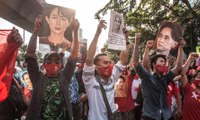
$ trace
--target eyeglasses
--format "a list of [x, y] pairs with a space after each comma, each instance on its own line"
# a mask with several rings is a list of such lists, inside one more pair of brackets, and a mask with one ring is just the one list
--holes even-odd
[[50, 64], [53, 62], [57, 63], [55, 64], [60, 64], [61, 62], [61, 60], [57, 59], [47, 59], [45, 63]]

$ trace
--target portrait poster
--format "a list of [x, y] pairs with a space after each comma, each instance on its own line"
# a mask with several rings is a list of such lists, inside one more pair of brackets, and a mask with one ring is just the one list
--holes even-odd
[[125, 37], [123, 32], [124, 24], [123, 15], [120, 14], [114, 11], [111, 11], [110, 23], [108, 37], [108, 49], [123, 51], [126, 50], [126, 42]]
[[[40, 30], [38, 35], [39, 37], [39, 51], [42, 55], [43, 58], [45, 54], [51, 52], [49, 51], [61, 52], [62, 48], [67, 48], [66, 51], [70, 51], [70, 48], [72, 40], [72, 30], [70, 26], [70, 21], [71, 23], [72, 18], [75, 18], [75, 10], [74, 10], [70, 8], [69, 8], [49, 4], [45, 5], [43, 9], [42, 20], [42, 26]], [[68, 53], [66, 52], [66, 58], [69, 54], [69, 52]]]
[[18, 74], [20, 85], [25, 88], [25, 87], [29, 84], [27, 83], [32, 81], [30, 80], [28, 72], [25, 70], [24, 71], [20, 71]]
[[117, 80], [114, 87], [115, 93], [115, 97], [127, 97], [128, 93], [128, 75], [124, 75], [124, 74], [120, 76]]

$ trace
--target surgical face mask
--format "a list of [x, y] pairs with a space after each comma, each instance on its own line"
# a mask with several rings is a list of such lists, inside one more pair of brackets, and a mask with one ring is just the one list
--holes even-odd
[[62, 65], [59, 63], [52, 62], [48, 62], [44, 64], [44, 67], [46, 71], [46, 74], [51, 77], [58, 76], [56, 75], [60, 72]]
[[[106, 77], [110, 77], [112, 74], [113, 67], [110, 63], [107, 67], [102, 67], [98, 68], [98, 70], [100, 73], [102, 75]], [[108, 69], [108, 70], [107, 71], [107, 69]]]
[[158, 73], [162, 74], [166, 74], [168, 71], [168, 67], [167, 66], [159, 65], [155, 65], [155, 69], [156, 69]]

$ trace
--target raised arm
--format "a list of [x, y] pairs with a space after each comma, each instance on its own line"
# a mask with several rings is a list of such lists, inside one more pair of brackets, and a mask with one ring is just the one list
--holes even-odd
[[26, 61], [28, 64], [28, 71], [31, 81], [33, 85], [33, 88], [37, 80], [39, 80], [39, 77], [38, 79], [40, 72], [39, 73], [39, 68], [36, 58], [36, 53], [35, 55], [37, 43], [37, 35], [41, 26], [42, 20], [42, 16], [38, 15], [40, 16], [37, 16], [35, 20], [35, 24], [34, 28], [33, 33], [29, 42], [26, 55]]
[[[78, 60], [76, 60], [78, 56], [79, 47], [78, 34], [79, 23], [77, 19], [73, 19], [71, 24], [73, 32], [73, 40], [71, 46], [71, 51], [70, 58], [69, 58], [67, 63], [66, 64], [63, 71], [64, 75], [66, 81], [70, 81], [74, 72], [74, 71], [76, 67], [76, 61]], [[67, 48], [63, 48], [62, 53], [65, 49]]]
[[143, 67], [148, 71], [150, 71], [151, 70], [149, 66], [149, 51], [153, 48], [155, 44], [154, 40], [151, 40], [147, 41], [145, 48], [145, 50], [143, 56], [143, 61], [142, 59]]
[[175, 75], [179, 75], [180, 70], [182, 69], [183, 61], [183, 48], [186, 43], [184, 40], [183, 40], [179, 41], [178, 45], [179, 43], [178, 54], [175, 67], [171, 70]]
[[[127, 65], [128, 60], [128, 56], [129, 50], [128, 51], [129, 47], [127, 47], [125, 51], [121, 51], [120, 56], [120, 63], [123, 65]], [[126, 43], [128, 43], [128, 39], [129, 33], [124, 27], [123, 31], [125, 35]]]
[[37, 16], [35, 20], [35, 24], [33, 32], [30, 40], [28, 46], [26, 55], [29, 57], [36, 58], [35, 51], [36, 53], [37, 41], [37, 36], [42, 24], [42, 16], [40, 15], [38, 16]]
[[79, 48], [78, 33], [78, 29], [80, 25], [78, 20], [77, 19], [73, 19], [72, 22], [73, 37], [73, 39], [71, 47], [71, 59], [76, 59], [78, 55]]
[[139, 46], [141, 35], [140, 33], [136, 33], [135, 36], [135, 43], [133, 51], [133, 56], [132, 54], [133, 58], [132, 60], [134, 61], [132, 61], [134, 66], [135, 66], [135, 67], [139, 65]]
[[105, 20], [100, 20], [100, 21], [97, 28], [95, 35], [91, 43], [87, 52], [86, 65], [89, 66], [93, 66], [93, 60], [96, 50], [98, 40], [100, 33], [101, 35], [102, 29], [102, 28], [106, 29], [107, 27], [106, 28], [106, 24]]
[[173, 84], [176, 85], [174, 87], [175, 91], [174, 89], [174, 93], [176, 100], [176, 102], [178, 109], [175, 114], [175, 116], [178, 120], [178, 118], [181, 119], [182, 113], [182, 103], [181, 96], [179, 88], [177, 84]]
[[196, 53], [190, 53], [190, 54], [187, 60], [183, 66], [181, 72], [181, 80], [182, 86], [185, 86], [187, 84], [188, 80], [186, 74], [189, 68], [189, 67], [193, 61], [197, 58], [198, 58], [198, 54]]

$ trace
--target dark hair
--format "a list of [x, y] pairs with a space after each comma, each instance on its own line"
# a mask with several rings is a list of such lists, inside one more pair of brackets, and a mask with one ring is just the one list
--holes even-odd
[[22, 66], [25, 67], [27, 67], [27, 62], [23, 62]]
[[115, 18], [119, 18], [120, 22], [119, 20], [120, 24], [122, 23], [122, 19], [120, 15], [116, 14], [115, 17], [114, 21], [115, 20], [117, 19]]
[[52, 53], [46, 53], [44, 57], [43, 63], [44, 65], [46, 61], [49, 57], [54, 56], [58, 57], [61, 61], [61, 64], [63, 64], [62, 58], [61, 54], [59, 54], [55, 52], [50, 52]]
[[153, 70], [153, 64], [155, 64], [157, 62], [158, 58], [163, 58], [166, 62], [166, 56], [162, 54], [158, 54], [154, 55], [151, 57], [150, 64], [151, 69]]
[[121, 75], [120, 74], [119, 79], [122, 79], [124, 83], [125, 81], [125, 77]]
[[24, 77], [27, 73], [28, 75], [28, 72], [24, 72], [22, 75], [22, 79], [24, 80]]
[[105, 53], [100, 53], [96, 55], [94, 59], [94, 65], [97, 65], [99, 60], [99, 57], [103, 56], [107, 56], [107, 54]]
[[[74, 17], [75, 15], [75, 10], [68, 8], [66, 8], [58, 6], [48, 4], [46, 5], [45, 6], [43, 12], [43, 21], [42, 26], [38, 35], [40, 36], [38, 37], [44, 37], [49, 35], [50, 33], [50, 29], [48, 24], [45, 18], [46, 16], [49, 17], [53, 9], [58, 8], [58, 13], [60, 13], [69, 20], [70, 23], [70, 19]], [[72, 41], [72, 31], [70, 27], [70, 26], [65, 30], [64, 37], [70, 41]]]
[[171, 36], [174, 41], [179, 42], [183, 37], [184, 32], [184, 28], [178, 24], [176, 23], [165, 21], [163, 21], [160, 26], [158, 33], [158, 34], [165, 28], [170, 28], [171, 30]]
[[[157, 36], [158, 36], [163, 29], [166, 28], [170, 28], [171, 30], [171, 36], [174, 41], [178, 42], [183, 39], [184, 29], [182, 26], [176, 23], [171, 22], [167, 21], [163, 21], [160, 25], [159, 30]], [[170, 54], [175, 57], [177, 57], [178, 52], [178, 48], [177, 50], [178, 47], [176, 47], [173, 49], [171, 49], [169, 54]], [[156, 43], [157, 41], [157, 37], [156, 38]]]
[[129, 66], [128, 69], [129, 70], [131, 75], [134, 76], [137, 74], [134, 68]]
[[48, 16], [49, 18], [51, 13], [55, 8], [58, 8], [58, 16], [59, 14], [60, 13], [70, 21], [70, 20], [73, 16], [70, 9], [58, 6], [51, 5], [47, 5], [44, 10], [43, 15], [44, 13], [44, 17]]

